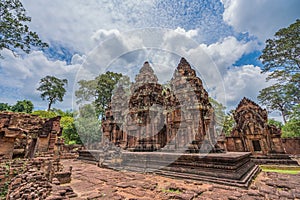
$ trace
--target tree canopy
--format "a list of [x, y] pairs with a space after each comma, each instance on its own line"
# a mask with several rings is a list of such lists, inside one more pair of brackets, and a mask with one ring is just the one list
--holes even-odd
[[266, 42], [266, 47], [263, 49], [262, 54], [259, 58], [264, 65], [263, 72], [268, 72], [273, 71], [269, 78], [282, 79], [289, 79], [293, 75], [300, 72], [300, 45], [299, 47], [300, 41], [300, 21], [298, 18], [295, 23], [291, 24], [289, 27], [281, 29], [275, 33], [275, 39], [268, 39]]
[[259, 102], [266, 106], [269, 111], [273, 111], [277, 110], [281, 113], [284, 123], [286, 123], [288, 119], [289, 112], [292, 106], [291, 102], [292, 97], [291, 96], [287, 94], [287, 89], [285, 85], [277, 84], [272, 85], [272, 86], [265, 88], [261, 90], [258, 96]]
[[101, 74], [94, 79], [92, 80], [81, 80], [78, 82], [79, 86], [79, 89], [75, 92], [75, 96], [76, 96], [78, 101], [76, 102], [91, 101], [95, 106], [96, 110], [96, 114], [101, 117], [103, 116], [104, 112], [108, 105], [111, 101], [112, 93], [116, 85], [122, 76], [122, 74], [108, 71], [106, 73], [102, 74]]
[[40, 86], [36, 89], [41, 92], [41, 98], [44, 100], [48, 100], [48, 111], [50, 111], [51, 107], [51, 105], [57, 102], [58, 101], [62, 102], [63, 100], [63, 98], [66, 92], [65, 86], [66, 86], [68, 82], [67, 79], [60, 79], [53, 76], [46, 76], [40, 80]]
[[0, 111], [8, 111], [12, 108], [11, 107], [8, 103], [0, 103]]
[[214, 99], [210, 97], [209, 96], [209, 101], [212, 106], [214, 110], [214, 114], [216, 126], [216, 130], [219, 135], [222, 132], [224, 124], [225, 116], [226, 116], [225, 113], [226, 107], [221, 103]]
[[32, 102], [28, 100], [24, 100], [22, 101], [17, 101], [17, 103], [11, 107], [11, 110], [14, 112], [21, 112], [32, 113], [34, 106]]
[[76, 118], [74, 123], [78, 134], [82, 143], [88, 146], [89, 147], [92, 145], [101, 141], [101, 133], [100, 128], [101, 124], [96, 113], [95, 108], [92, 104], [86, 104], [82, 106], [81, 106], [79, 110], [79, 114]]
[[290, 117], [293, 111], [293, 108], [298, 106], [300, 102], [300, 31], [300, 21], [298, 18], [295, 23], [291, 24], [288, 28], [283, 28], [276, 32], [274, 38], [266, 40], [266, 45], [262, 52], [262, 54], [259, 58], [262, 62], [264, 64], [262, 73], [270, 73], [267, 78], [267, 80], [272, 80], [276, 81], [276, 83], [260, 91], [258, 98], [260, 102], [264, 105], [266, 105], [269, 111], [273, 111], [278, 110], [282, 114], [283, 120], [286, 123]]
[[225, 116], [224, 122], [223, 125], [223, 131], [227, 137], [228, 136], [231, 134], [231, 133], [236, 123], [233, 116], [234, 110], [230, 110]]
[[6, 103], [0, 103], [0, 111], [6, 111], [19, 112], [32, 113], [34, 106], [32, 102], [28, 100], [24, 100], [20, 101], [16, 101], [18, 102], [14, 105], [10, 105]]
[[[17, 49], [21, 50], [26, 53], [29, 53], [32, 49], [32, 47], [36, 47], [41, 48], [48, 47], [48, 44], [41, 41], [37, 33], [30, 30], [27, 24], [31, 21], [30, 17], [26, 15], [26, 11], [22, 4], [19, 0], [0, 0], [0, 41], [0, 50], [7, 49], [13, 52], [17, 52]], [[1, 53], [0, 57], [2, 57]]]

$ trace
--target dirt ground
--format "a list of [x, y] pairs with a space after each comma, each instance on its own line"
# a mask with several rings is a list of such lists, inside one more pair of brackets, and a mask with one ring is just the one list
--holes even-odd
[[300, 174], [296, 175], [274, 173], [268, 172], [261, 172], [252, 183], [249, 189], [245, 189], [188, 180], [181, 180], [164, 177], [153, 174], [145, 174], [100, 168], [93, 164], [86, 163], [78, 160], [63, 160], [62, 162], [65, 168], [73, 167], [72, 174], [72, 181], [69, 185], [73, 188], [74, 192], [78, 194], [78, 197], [73, 199], [107, 199], [111, 200], [120, 199], [144, 199], [180, 199], [184, 200], [197, 199], [250, 199], [300, 199]]

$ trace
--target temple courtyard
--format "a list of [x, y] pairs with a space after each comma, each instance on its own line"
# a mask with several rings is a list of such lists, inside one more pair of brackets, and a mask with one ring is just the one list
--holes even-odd
[[199, 199], [300, 199], [300, 168], [299, 163], [300, 147], [300, 138], [281, 139], [281, 129], [268, 123], [268, 112], [253, 101], [245, 97], [241, 100], [233, 114], [235, 124], [229, 135], [217, 129], [217, 115], [209, 99], [208, 93], [204, 88], [201, 80], [188, 62], [183, 57], [174, 71], [169, 88], [163, 88], [149, 63], [145, 62], [131, 87], [132, 94], [128, 95], [122, 85], [118, 86], [117, 91], [105, 111], [105, 115], [102, 119], [100, 130], [101, 140], [93, 141], [86, 145], [65, 145], [62, 133], [63, 128], [60, 123], [61, 116], [48, 119], [29, 114], [9, 112], [0, 112], [0, 199], [19, 200], [108, 199], [180, 199], [184, 200]]
[[113, 169], [100, 168], [96, 165], [78, 160], [72, 160], [70, 159], [61, 161], [65, 168], [72, 166], [72, 182], [62, 185], [58, 191], [53, 190], [52, 195], [53, 199], [56, 193], [62, 193], [67, 192], [61, 189], [70, 185], [73, 190], [78, 196], [70, 199], [108, 199], [112, 200], [117, 199], [179, 199], [185, 200], [196, 199], [264, 199], [300, 199], [300, 174], [288, 174], [273, 172], [261, 172], [253, 181], [248, 189], [208, 183], [197, 181], [174, 179], [156, 175], [155, 173], [147, 174], [132, 172], [111, 170]]

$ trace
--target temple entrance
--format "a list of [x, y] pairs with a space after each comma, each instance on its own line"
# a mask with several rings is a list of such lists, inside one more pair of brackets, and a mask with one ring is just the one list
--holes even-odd
[[255, 151], [261, 151], [261, 148], [259, 140], [253, 140], [252, 142], [254, 150]]
[[36, 144], [37, 142], [37, 138], [33, 138], [29, 148], [28, 151], [28, 156], [29, 158], [33, 158], [35, 153]]

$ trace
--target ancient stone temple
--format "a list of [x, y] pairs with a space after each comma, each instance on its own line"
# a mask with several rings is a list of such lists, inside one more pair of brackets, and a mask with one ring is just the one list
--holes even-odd
[[243, 98], [237, 107], [234, 113], [234, 118], [236, 125], [232, 131], [230, 136], [225, 138], [227, 139], [226, 146], [227, 150], [230, 151], [243, 152], [248, 151], [255, 155], [267, 155], [277, 153], [284, 153], [283, 146], [281, 140], [281, 130], [276, 128], [274, 125], [270, 125], [266, 122], [268, 122], [267, 111], [252, 101], [246, 98]]
[[182, 58], [176, 69], [170, 82], [170, 87], [165, 87], [158, 83], [158, 79], [154, 73], [148, 62], [145, 62], [131, 87], [131, 94], [129, 97], [122, 86], [117, 87], [112, 98], [111, 106], [106, 111], [105, 118], [102, 123], [103, 140], [108, 140], [114, 144], [130, 151], [154, 151], [158, 150], [169, 151], [183, 151], [198, 152], [202, 151], [206, 152], [218, 150], [214, 147], [215, 141], [214, 118], [213, 109], [208, 99], [208, 94], [204, 88], [201, 79], [197, 77], [195, 72], [184, 58]]
[[185, 179], [200, 180], [242, 187], [248, 187], [252, 179], [259, 172], [259, 167], [252, 162], [250, 158], [251, 152], [223, 152], [217, 147], [214, 113], [213, 108], [209, 101], [208, 94], [204, 88], [201, 79], [197, 77], [195, 71], [183, 57], [179, 63], [170, 81], [165, 85], [161, 85], [148, 62], [145, 62], [131, 87], [121, 84], [117, 86], [113, 94], [111, 103], [105, 113], [102, 123], [102, 147], [96, 150], [80, 150], [78, 159], [93, 162], [97, 162], [99, 166], [123, 170], [128, 170], [142, 172], [154, 172], [163, 175]]
[[52, 152], [55, 150], [56, 146], [57, 137], [61, 135], [62, 130], [60, 126], [60, 117], [57, 117], [49, 119], [43, 119], [38, 116], [22, 113], [4, 112], [0, 112], [0, 156], [8, 159], [17, 158], [29, 158], [33, 157], [35, 153], [40, 152]]

